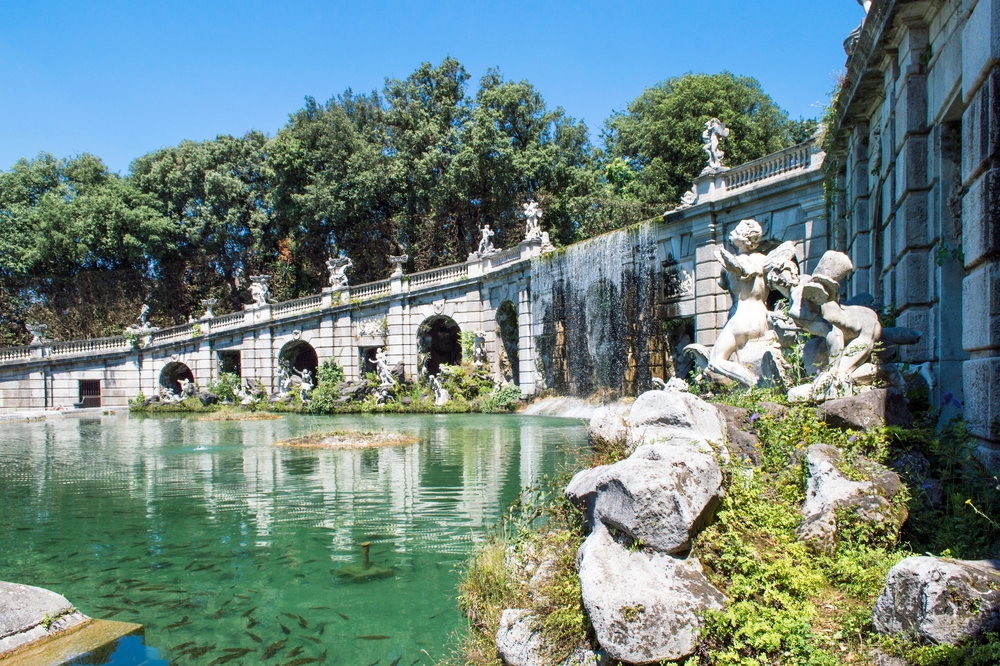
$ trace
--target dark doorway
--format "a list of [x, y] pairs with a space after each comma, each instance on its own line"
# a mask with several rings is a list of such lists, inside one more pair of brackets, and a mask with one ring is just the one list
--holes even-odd
[[462, 351], [460, 341], [460, 328], [454, 320], [446, 316], [439, 316], [428, 317], [418, 328], [418, 350], [421, 362], [420, 366], [425, 374], [436, 375], [440, 372], [440, 365], [461, 365]]
[[101, 380], [79, 380], [79, 401], [78, 406], [82, 408], [90, 408], [94, 407], [98, 408], [102, 406], [101, 384]]
[[225, 373], [234, 374], [238, 376], [242, 376], [241, 363], [241, 351], [221, 351], [218, 353], [219, 361], [219, 373]]

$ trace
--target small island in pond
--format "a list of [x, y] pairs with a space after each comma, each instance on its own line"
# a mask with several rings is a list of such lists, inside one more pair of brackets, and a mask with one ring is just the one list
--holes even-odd
[[418, 438], [407, 434], [382, 431], [337, 431], [311, 434], [276, 442], [277, 446], [306, 448], [341, 449], [356, 448], [371, 448], [389, 446], [401, 446], [418, 443]]

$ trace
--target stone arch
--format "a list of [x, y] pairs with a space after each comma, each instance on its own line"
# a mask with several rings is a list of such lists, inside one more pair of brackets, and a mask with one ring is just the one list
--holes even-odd
[[167, 389], [179, 395], [181, 392], [180, 380], [186, 380], [194, 383], [194, 375], [190, 368], [182, 362], [173, 361], [166, 364], [162, 369], [159, 376], [159, 386]]
[[460, 339], [461, 329], [453, 318], [443, 315], [434, 315], [424, 320], [417, 329], [417, 345], [421, 371], [427, 374], [434, 375], [438, 374], [441, 365], [460, 365], [462, 358], [462, 351]]
[[278, 357], [279, 368], [283, 363], [287, 362], [293, 370], [300, 374], [305, 370], [309, 371], [314, 378], [319, 365], [318, 356], [315, 350], [310, 343], [303, 340], [293, 340], [283, 345], [279, 352]]
[[496, 310], [497, 335], [499, 343], [497, 348], [500, 372], [503, 377], [519, 386], [518, 342], [519, 332], [517, 309], [513, 302], [505, 299]]

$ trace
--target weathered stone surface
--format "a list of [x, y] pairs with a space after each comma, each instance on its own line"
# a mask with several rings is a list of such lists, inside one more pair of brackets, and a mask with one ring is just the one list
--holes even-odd
[[1000, 561], [964, 561], [930, 557], [909, 557], [893, 567], [888, 574], [885, 588], [875, 604], [873, 612], [873, 624], [879, 633], [902, 635], [933, 643], [956, 643], [969, 637], [1000, 629]]
[[517, 609], [505, 609], [501, 617], [496, 639], [497, 650], [503, 662], [508, 666], [541, 666], [545, 663], [543, 653], [544, 644], [541, 634], [531, 627], [535, 617], [529, 610]]
[[594, 518], [594, 507], [597, 495], [597, 487], [604, 473], [611, 467], [604, 465], [580, 471], [574, 476], [564, 493], [567, 499], [576, 506], [584, 511], [586, 523], [592, 527]]
[[834, 447], [822, 443], [808, 447], [806, 461], [808, 472], [806, 498], [800, 510], [805, 522], [797, 529], [798, 537], [818, 550], [828, 551], [833, 549], [837, 528], [837, 509], [850, 509], [862, 520], [896, 528], [902, 525], [906, 517], [905, 508], [894, 509], [890, 501], [901, 491], [902, 485], [897, 474], [873, 463], [868, 463], [879, 473], [872, 473], [872, 480], [856, 481], [849, 479], [837, 467], [841, 460], [840, 451]]
[[630, 458], [614, 464], [604, 471], [598, 482], [594, 513], [596, 519], [627, 534], [629, 538], [659, 552], [678, 554], [688, 551], [693, 537], [711, 518], [723, 495], [721, 471], [714, 455], [702, 452], [693, 447], [658, 444], [639, 447]]
[[588, 427], [588, 438], [593, 448], [606, 449], [625, 445], [628, 427], [623, 416], [620, 412], [605, 406], [597, 408], [594, 412]]
[[214, 404], [218, 402], [218, 396], [215, 394], [206, 390], [201, 390], [199, 394], [199, 399], [203, 406], [208, 406]]
[[600, 644], [609, 658], [635, 664], [646, 664], [680, 659], [693, 653], [697, 646], [701, 622], [699, 615], [710, 609], [721, 609], [725, 602], [725, 596], [706, 579], [696, 558], [681, 560], [665, 555], [631, 551], [616, 543], [603, 525], [599, 524], [578, 551], [582, 598]]
[[754, 465], [759, 465], [761, 461], [761, 455], [758, 438], [753, 431], [753, 425], [751, 421], [751, 415], [747, 409], [723, 404], [715, 404], [716, 408], [726, 421], [728, 446], [731, 453]]
[[[75, 611], [72, 606], [64, 597], [46, 589], [13, 583], [0, 582], [0, 655], [19, 646], [58, 632], [87, 620], [85, 616]], [[48, 620], [53, 621], [46, 626], [42, 623]]]
[[907, 428], [913, 428], [913, 419], [906, 405], [904, 396], [898, 391], [891, 389], [872, 389], [859, 395], [841, 398], [825, 402], [817, 408], [817, 417], [834, 427], [864, 430], [885, 425], [892, 425]]
[[630, 410], [629, 417], [628, 446], [633, 449], [639, 445], [660, 443], [681, 444], [699, 442], [704, 443], [703, 449], [711, 452], [716, 445], [724, 454], [726, 425], [725, 420], [714, 406], [689, 393], [677, 391], [648, 391], [638, 397]]

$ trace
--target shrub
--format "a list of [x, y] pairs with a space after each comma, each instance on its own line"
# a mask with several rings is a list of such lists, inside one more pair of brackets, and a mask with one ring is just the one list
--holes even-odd
[[218, 397], [220, 401], [227, 400], [234, 403], [238, 400], [237, 394], [241, 386], [241, 379], [237, 374], [224, 372], [220, 374], [218, 382], [208, 384], [207, 390]]
[[495, 390], [487, 396], [483, 403], [481, 410], [484, 413], [498, 413], [514, 411], [521, 400], [521, 391], [520, 387], [513, 384], [508, 384]]

